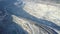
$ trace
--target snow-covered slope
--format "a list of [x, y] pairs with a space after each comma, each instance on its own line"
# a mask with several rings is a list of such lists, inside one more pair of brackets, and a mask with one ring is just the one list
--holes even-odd
[[24, 10], [30, 14], [38, 18], [46, 19], [47, 20], [51, 21], [60, 26], [60, 8], [57, 6], [50, 5], [46, 4], [38, 3], [30, 2], [26, 2], [25, 7], [24, 5]]

